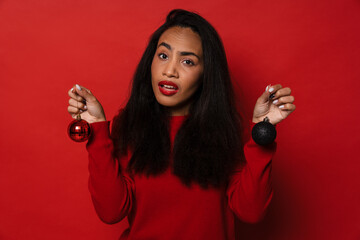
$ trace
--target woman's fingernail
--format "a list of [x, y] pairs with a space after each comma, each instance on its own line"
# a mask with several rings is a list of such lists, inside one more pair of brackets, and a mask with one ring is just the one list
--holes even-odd
[[267, 85], [265, 92], [266, 91], [267, 92], [271, 86], [271, 84]]
[[71, 87], [70, 92], [74, 92], [74, 89], [72, 88]]
[[269, 99], [273, 99], [275, 97], [275, 93], [272, 93], [269, 97]]
[[274, 91], [274, 88], [272, 86], [269, 90], [270, 93]]
[[81, 90], [81, 87], [77, 84], [76, 83], [76, 88], [79, 90]]
[[278, 107], [282, 109], [283, 107], [284, 109], [284, 105], [282, 105]]
[[275, 104], [279, 101], [277, 100], [275, 100], [274, 99], [273, 104]]
[[84, 105], [84, 109], [87, 109], [87, 107], [88, 106]]

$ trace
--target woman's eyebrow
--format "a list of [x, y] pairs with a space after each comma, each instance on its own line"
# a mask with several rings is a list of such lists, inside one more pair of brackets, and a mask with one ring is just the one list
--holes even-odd
[[[187, 52], [183, 51], [185, 52], [180, 52], [181, 57], [182, 56], [186, 56], [191, 55], [197, 57], [200, 61], [200, 57], [196, 54], [192, 52]], [[162, 42], [158, 45], [158, 49], [160, 46], [163, 46], [169, 50], [171, 50], [171, 46], [168, 44], [164, 42]]]
[[194, 53], [192, 52], [180, 52], [181, 57], [182, 56], [186, 56], [191, 55], [197, 57], [200, 61], [200, 57]]
[[168, 44], [164, 42], [162, 42], [158, 45], [158, 49], [160, 46], [163, 46], [170, 50], [171, 50], [171, 46]]

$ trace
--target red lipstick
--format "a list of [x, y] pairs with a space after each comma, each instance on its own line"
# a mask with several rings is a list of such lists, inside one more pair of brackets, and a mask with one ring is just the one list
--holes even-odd
[[161, 93], [167, 96], [171, 96], [177, 93], [178, 91], [178, 87], [175, 83], [168, 81], [160, 81], [158, 85]]

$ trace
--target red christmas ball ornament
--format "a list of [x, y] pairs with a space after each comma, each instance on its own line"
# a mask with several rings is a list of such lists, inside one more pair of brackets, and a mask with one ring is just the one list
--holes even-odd
[[68, 126], [68, 134], [71, 139], [76, 142], [82, 142], [87, 141], [90, 136], [91, 130], [90, 126], [86, 121], [81, 119], [80, 114], [79, 116], [78, 114], [77, 119], [73, 120]]

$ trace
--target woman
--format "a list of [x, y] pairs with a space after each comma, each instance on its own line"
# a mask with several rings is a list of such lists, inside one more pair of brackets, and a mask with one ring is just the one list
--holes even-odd
[[[270, 178], [271, 158], [275, 150], [275, 143], [267, 147], [258, 146], [252, 139], [244, 145], [241, 144], [241, 127], [235, 107], [225, 52], [219, 36], [211, 25], [199, 15], [182, 10], [173, 10], [168, 15], [165, 23], [153, 34], [134, 75], [131, 96], [126, 106], [113, 121], [111, 136], [109, 129], [109, 123], [99, 102], [89, 90], [76, 84], [69, 92], [70, 97], [68, 111], [74, 118], [80, 112], [82, 118], [90, 123], [93, 131], [87, 146], [89, 154], [89, 188], [97, 214], [107, 224], [117, 223], [127, 216], [130, 226], [122, 235], [120, 239], [234, 239], [234, 215], [246, 222], [255, 222], [260, 220], [272, 197]], [[257, 123], [268, 117], [273, 125], [282, 121], [295, 109], [294, 100], [290, 89], [277, 85], [266, 87], [265, 92], [259, 97], [255, 106], [252, 122]]]

